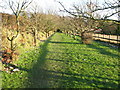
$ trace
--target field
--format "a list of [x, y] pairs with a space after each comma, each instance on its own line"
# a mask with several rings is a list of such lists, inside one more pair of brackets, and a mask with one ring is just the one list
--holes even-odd
[[118, 74], [119, 69], [118, 64], [119, 64], [118, 59], [120, 58], [119, 53], [119, 51], [115, 48], [114, 48], [100, 44], [102, 43], [96, 42], [94, 40], [93, 44], [89, 45], [82, 44], [80, 39], [78, 36], [76, 40], [75, 40], [69, 36], [66, 35], [62, 33], [55, 33], [45, 41], [40, 43], [40, 46], [35, 48], [27, 49], [27, 48], [22, 49], [23, 53], [19, 56], [19, 60], [14, 62], [21, 70], [17, 72], [12, 73], [8, 73], [4, 71], [3, 72], [3, 88], [118, 88], [119, 80]]

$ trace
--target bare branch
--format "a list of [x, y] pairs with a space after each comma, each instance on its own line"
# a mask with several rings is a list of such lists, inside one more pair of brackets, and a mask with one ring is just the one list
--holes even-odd
[[63, 7], [64, 11], [65, 11], [70, 14], [74, 16], [78, 16], [74, 14], [76, 13], [73, 13], [67, 10], [61, 2], [57, 2]]
[[112, 6], [101, 8], [95, 9], [97, 10], [91, 11], [93, 12], [101, 10], [112, 9], [119, 8], [120, 6], [120, 5], [115, 5], [117, 6]]
[[9, 6], [13, 13], [16, 15], [15, 9], [13, 7], [13, 2], [12, 2], [9, 0], [8, 4], [9, 2]]
[[[87, 3], [88, 10], [83, 11], [85, 10], [79, 8], [79, 6], [75, 5], [73, 6], [75, 10], [75, 11], [72, 12], [72, 11], [66, 9], [62, 3], [61, 2], [57, 2], [63, 7], [64, 10], [62, 10], [70, 14], [71, 15], [75, 16], [76, 17], [82, 17], [88, 19], [95, 20], [99, 21], [98, 20], [113, 21], [117, 23], [118, 24], [120, 24], [120, 21], [119, 20], [115, 20], [109, 19], [108, 18], [116, 14], [120, 13], [120, 11], [116, 9], [120, 8], [120, 4], [117, 5], [117, 3], [115, 1], [114, 4], [106, 2], [106, 4], [104, 5], [108, 5], [103, 7], [103, 8], [98, 7], [100, 8], [98, 8], [96, 4], [95, 7], [93, 7], [89, 6], [92, 4], [90, 2], [90, 5], [88, 4]], [[101, 18], [99, 18], [99, 19], [94, 16], [94, 12], [101, 10], [108, 10], [106, 9], [117, 10], [113, 12], [113, 13], [105, 15], [105, 17]], [[91, 11], [88, 11], [89, 10]]]
[[111, 14], [104, 17], [104, 19], [106, 19], [116, 14], [120, 13], [120, 11], [116, 11], [118, 12], [115, 12]]

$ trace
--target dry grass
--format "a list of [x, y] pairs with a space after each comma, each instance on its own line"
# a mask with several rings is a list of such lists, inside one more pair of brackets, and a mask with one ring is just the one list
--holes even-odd
[[[18, 54], [13, 56], [13, 61], [12, 59], [13, 62], [17, 60], [19, 56], [24, 50], [25, 49], [35, 48], [34, 47], [33, 38], [32, 34], [24, 32], [23, 31], [23, 35], [19, 33], [18, 35], [13, 41], [14, 46], [16, 46], [15, 49], [14, 53], [16, 53]], [[1, 35], [2, 40], [1, 45], [1, 50], [0, 51], [6, 50], [10, 49], [10, 42], [7, 38], [7, 34], [8, 34], [10, 38], [14, 35], [13, 31], [11, 31], [5, 28], [3, 28], [2, 33], [2, 37]], [[39, 45], [41, 41], [39, 40], [44, 40], [48, 39], [44, 36], [46, 35], [44, 35], [40, 32], [39, 31], [37, 38], [36, 42], [37, 40], [36, 46], [40, 46]], [[50, 35], [52, 34], [51, 32]]]

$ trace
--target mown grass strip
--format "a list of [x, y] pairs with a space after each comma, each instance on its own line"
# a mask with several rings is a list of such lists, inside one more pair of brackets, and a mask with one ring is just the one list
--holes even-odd
[[[79, 37], [78, 36], [76, 41], [72, 38], [62, 33], [57, 33], [51, 37], [38, 48], [22, 54], [18, 62], [17, 63], [20, 67], [25, 69], [24, 71], [16, 72], [12, 74], [9, 74], [5, 72], [3, 72], [4, 74], [3, 87], [13, 87], [38, 88], [117, 88], [119, 83], [118, 84], [119, 79], [118, 74], [119, 67], [118, 58], [120, 58], [119, 54], [117, 49], [111, 48], [102, 44], [97, 42], [92, 42], [94, 43], [90, 45], [86, 45], [82, 44]], [[12, 81], [14, 83], [9, 83]]]

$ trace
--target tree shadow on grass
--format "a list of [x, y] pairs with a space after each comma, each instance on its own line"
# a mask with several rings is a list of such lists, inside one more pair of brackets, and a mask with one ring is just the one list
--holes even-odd
[[[99, 77], [95, 76], [86, 75], [80, 74], [76, 74], [72, 72], [67, 73], [66, 70], [62, 72], [55, 71], [51, 70], [47, 70], [44, 68], [48, 66], [45, 66], [45, 63], [47, 59], [46, 57], [49, 51], [48, 51], [47, 47], [49, 43], [51, 43], [51, 39], [52, 35], [40, 48], [40, 51], [41, 53], [36, 64], [34, 64], [33, 68], [28, 72], [29, 80], [31, 83], [29, 84], [29, 88], [51, 88], [55, 87], [60, 88], [64, 88], [68, 87], [69, 88], [78, 87], [80, 88], [84, 86], [89, 86], [97, 88], [102, 87], [109, 87], [113, 88], [119, 86], [116, 83], [112, 82], [105, 82], [104, 78], [105, 79], [114, 81], [112, 80], [113, 79]], [[58, 43], [54, 42], [52, 40], [52, 43], [57, 43], [55, 44], [60, 43], [72, 44], [74, 43], [61, 42], [57, 42]], [[93, 78], [102, 79], [102, 81], [101, 81], [94, 79], [90, 79], [88, 78]], [[53, 60], [59, 61], [63, 61], [65, 60], [60, 60], [54, 59]], [[56, 82], [58, 86], [54, 86], [56, 85], [55, 82]], [[84, 62], [80, 62], [78, 63], [82, 63]], [[50, 82], [52, 83], [54, 84], [50, 84]], [[75, 85], [77, 84], [78, 86]], [[94, 62], [93, 64], [95, 64]], [[113, 80], [115, 81], [117, 80]], [[102, 86], [99, 86], [100, 85]]]
[[[82, 61], [73, 61], [72, 59], [68, 61], [65, 62], [72, 62], [81, 63], [94, 65], [96, 65], [107, 66], [112, 67], [116, 67], [116, 65], [106, 64], [105, 65], [100, 63], [94, 63]], [[64, 62], [65, 60], [56, 59], [52, 59], [48, 58], [49, 59], [45, 58], [48, 60], [59, 61]]]
[[[56, 51], [58, 52], [54, 51], [55, 52], [51, 51], [47, 51], [50, 53], [62, 54], [69, 54], [71, 53], [66, 53], [60, 52]], [[65, 49], [64, 48], [64, 50], [65, 50]]]
[[[117, 54], [119, 53], [112, 53], [108, 51], [104, 48], [100, 48], [99, 46], [92, 44], [91, 45], [87, 45], [87, 47], [95, 49], [100, 53], [104, 55], [107, 55], [118, 59], [119, 58], [120, 58], [120, 56]], [[106, 47], [108, 46], [105, 46], [101, 44], [100, 46]], [[109, 46], [109, 48], [110, 48], [110, 47]]]
[[[117, 82], [120, 80], [116, 79], [113, 79], [108, 77], [104, 77], [92, 75], [79, 73], [71, 72], [73, 71], [65, 69], [65, 71], [55, 71], [47, 70], [45, 71], [51, 72], [51, 73], [56, 75], [55, 78], [58, 79], [60, 83], [59, 84], [59, 88], [65, 88], [63, 87], [67, 88], [66, 87], [72, 88], [76, 87], [81, 88], [85, 87], [85, 89], [88, 85], [88, 87], [101, 88], [118, 88], [118, 84], [117, 84], [113, 82]], [[54, 60], [60, 62], [64, 62], [64, 64], [66, 63], [67, 66], [68, 64], [66, 62], [67, 62], [66, 60], [52, 59], [47, 59], [50, 60]], [[93, 63], [84, 62], [74, 61], [69, 61], [72, 62], [81, 63], [85, 63], [86, 65], [86, 66], [90, 64], [90, 65], [94, 65], [93, 64]], [[72, 67], [70, 65], [70, 67], [68, 66], [70, 70]], [[99, 65], [100, 64], [96, 64], [94, 63], [95, 65]], [[62, 76], [60, 75], [58, 74], [62, 74]], [[48, 77], [51, 78], [53, 77]], [[49, 76], [51, 76], [50, 74]]]
[[[43, 70], [47, 72], [50, 73], [55, 74], [54, 77], [51, 77], [54, 75], [51, 75], [49, 74], [49, 78], [48, 76], [49, 80], [51, 78], [55, 78], [54, 79], [59, 81], [60, 83], [59, 82], [59, 87], [57, 88], [68, 88], [66, 87], [70, 88], [74, 88], [75, 87], [77, 83], [82, 83], [77, 85], [80, 85], [76, 87], [78, 87], [78, 88], [89, 86], [96, 88], [101, 88], [99, 87], [104, 88], [108, 88], [106, 87], [113, 88], [118, 88], [118, 84], [114, 83], [113, 81], [117, 81], [119, 80], [116, 80], [107, 78], [100, 77], [96, 76], [86, 75], [73, 73], [69, 73], [57, 71], [47, 70]], [[107, 81], [105, 80], [110, 80], [109, 82], [105, 82]], [[99, 79], [102, 81], [97, 80], [95, 79]], [[110, 83], [111, 79], [112, 80], [112, 83], [111, 81]], [[93, 79], [90, 79], [91, 78]]]
[[61, 44], [80, 44], [80, 43], [68, 42], [57, 42], [51, 41], [48, 43], [52, 43]]
[[42, 46], [40, 46], [40, 51], [41, 53], [37, 61], [34, 65], [32, 69], [30, 71], [28, 77], [29, 75], [29, 79], [30, 83], [29, 88], [48, 88], [49, 86], [47, 80], [48, 75], [47, 72], [46, 72], [42, 69], [45, 67], [46, 57], [46, 56], [48, 52], [47, 47], [49, 43], [49, 42], [51, 39], [51, 38], [54, 34], [46, 40]]

